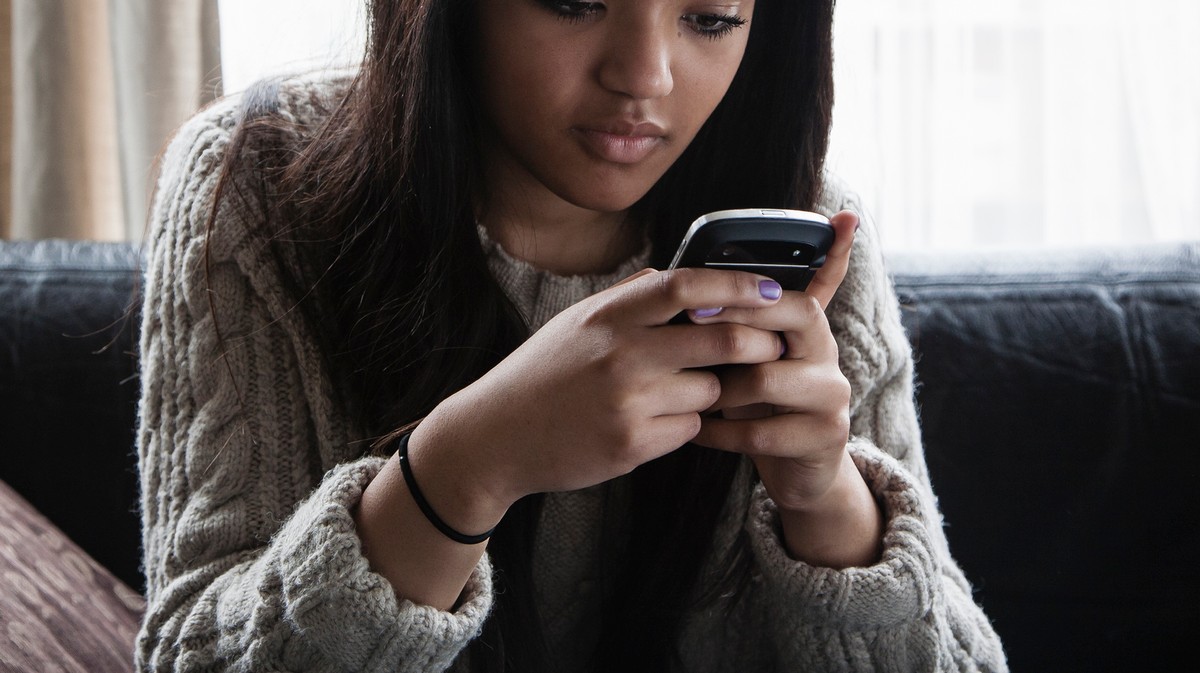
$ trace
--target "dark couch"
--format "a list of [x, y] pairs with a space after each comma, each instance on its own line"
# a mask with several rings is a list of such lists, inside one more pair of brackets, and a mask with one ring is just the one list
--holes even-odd
[[[890, 260], [918, 361], [919, 397], [929, 467], [947, 521], [950, 544], [1000, 634], [1015, 671], [1096, 671], [1187, 670], [1190, 639], [1200, 630], [1200, 500], [1195, 489], [1200, 472], [1200, 243], [1111, 251], [963, 256], [897, 256]], [[100, 590], [113, 590], [137, 613], [122, 584], [140, 590], [134, 442], [137, 386], [135, 358], [138, 318], [128, 314], [138, 278], [136, 249], [126, 244], [49, 242], [0, 244], [0, 477], [69, 539], [53, 549], [76, 543], [99, 563]], [[16, 536], [0, 520], [0, 542]], [[0, 566], [0, 595], [7, 591], [5, 569]], [[42, 613], [41, 620], [70, 619]]]

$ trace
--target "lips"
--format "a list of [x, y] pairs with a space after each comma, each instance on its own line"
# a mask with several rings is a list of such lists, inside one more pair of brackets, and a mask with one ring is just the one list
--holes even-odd
[[618, 121], [577, 127], [574, 129], [586, 148], [602, 160], [619, 164], [635, 164], [642, 161], [664, 142], [666, 131], [653, 122], [638, 122]]

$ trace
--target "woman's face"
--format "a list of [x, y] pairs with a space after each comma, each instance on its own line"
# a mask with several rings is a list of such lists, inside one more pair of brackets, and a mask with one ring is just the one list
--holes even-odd
[[723, 97], [743, 58], [755, 0], [606, 0], [591, 2], [560, 0], [479, 0], [479, 33], [477, 73], [488, 131], [484, 150], [490, 190], [516, 190], [540, 203], [550, 196], [578, 207], [605, 212], [621, 211], [640, 199], [678, 158]]

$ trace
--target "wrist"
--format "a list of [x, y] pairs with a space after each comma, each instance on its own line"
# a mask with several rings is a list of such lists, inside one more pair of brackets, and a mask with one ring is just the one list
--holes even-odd
[[423, 499], [426, 504], [445, 525], [466, 536], [474, 536], [492, 530], [503, 517], [516, 498], [507, 496], [490, 477], [496, 476], [482, 464], [483, 452], [475, 451], [455, 441], [455, 437], [439, 431], [436, 425], [428, 420], [412, 432], [408, 440], [408, 460], [410, 476], [419, 488], [419, 495], [413, 494], [414, 499]]
[[[398, 456], [394, 455], [366, 488], [353, 514], [363, 553], [372, 570], [387, 579], [398, 597], [442, 610], [451, 610], [461, 600], [463, 590], [487, 547], [486, 543], [461, 544], [437, 529], [408, 488]], [[465, 509], [447, 495], [437, 471], [419, 466], [418, 470], [425, 469], [428, 479], [417, 472], [417, 478], [422, 480], [421, 489], [429, 489], [431, 499], [446, 511], [463, 530], [473, 532], [468, 526], [479, 525], [480, 531], [489, 530], [503, 516], [503, 512], [490, 515], [470, 502]]]
[[873, 564], [881, 558], [884, 517], [881, 509], [848, 453], [844, 453], [838, 469], [838, 475], [827, 490], [818, 497], [778, 509], [784, 543], [793, 559], [817, 566], [836, 568], [859, 567]]

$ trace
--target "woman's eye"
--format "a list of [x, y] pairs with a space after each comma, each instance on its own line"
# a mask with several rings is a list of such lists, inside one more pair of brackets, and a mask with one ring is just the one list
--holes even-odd
[[683, 20], [690, 25], [692, 30], [703, 36], [715, 39], [726, 36], [735, 29], [745, 25], [747, 21], [742, 17], [735, 15], [688, 14], [684, 16]]
[[604, 3], [573, 0], [538, 0], [548, 9], [558, 15], [560, 19], [571, 22], [577, 22], [582, 21], [604, 10]]

